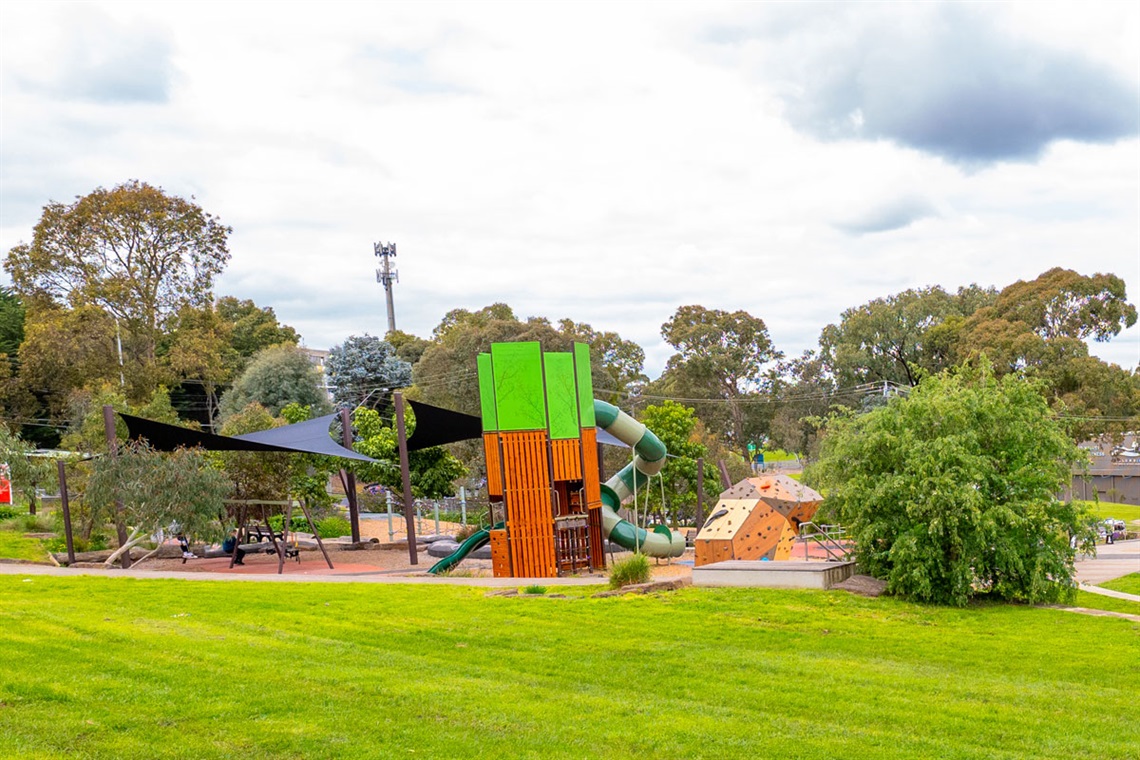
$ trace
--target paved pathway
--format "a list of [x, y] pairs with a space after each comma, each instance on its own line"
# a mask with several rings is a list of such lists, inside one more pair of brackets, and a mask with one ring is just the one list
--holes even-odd
[[89, 568], [68, 568], [29, 564], [0, 563], [0, 575], [51, 576], [72, 577], [82, 575], [123, 578], [158, 578], [203, 581], [239, 582], [254, 581], [258, 582], [359, 583], [392, 583], [438, 585], [457, 585], [496, 588], [509, 588], [529, 585], [560, 586], [604, 585], [608, 581], [601, 577], [527, 579], [523, 578], [463, 577], [441, 577], [397, 574], [390, 571], [362, 572], [340, 575], [287, 573], [280, 575], [275, 573], [239, 574], [143, 570], [132, 570]]
[[1134, 573], [1140, 572], [1140, 540], [1120, 541], [1110, 545], [1098, 545], [1096, 557], [1092, 558], [1078, 557], [1075, 567], [1078, 582], [1082, 584], [1093, 585]]
[[[525, 579], [521, 578], [461, 577], [451, 578], [402, 574], [403, 571], [354, 572], [342, 574], [310, 574], [290, 573], [288, 563], [285, 575], [273, 573], [237, 574], [143, 570], [60, 568], [50, 566], [0, 563], [0, 575], [50, 575], [63, 576], [88, 575], [143, 578], [160, 578], [233, 582], [251, 581], [266, 582], [311, 582], [342, 583], [346, 582], [423, 584], [434, 585], [459, 585], [494, 588], [517, 587], [533, 583], [548, 586], [598, 585], [607, 583], [604, 577]], [[1096, 584], [1140, 571], [1140, 539], [1098, 546], [1097, 557], [1077, 559], [1076, 566], [1077, 580], [1085, 590], [1140, 602], [1140, 597], [1100, 589]]]

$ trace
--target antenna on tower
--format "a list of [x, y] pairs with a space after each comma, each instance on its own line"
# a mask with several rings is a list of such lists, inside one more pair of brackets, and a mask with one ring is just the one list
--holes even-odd
[[391, 264], [391, 259], [396, 258], [396, 243], [374, 243], [374, 254], [381, 259], [382, 265], [376, 271], [377, 282], [383, 285], [386, 297], [388, 332], [395, 332], [396, 328], [392, 284], [398, 281], [398, 272]]

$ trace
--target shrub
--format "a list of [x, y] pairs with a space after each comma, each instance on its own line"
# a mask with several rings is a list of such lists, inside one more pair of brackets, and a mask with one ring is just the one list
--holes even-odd
[[[303, 513], [291, 515], [290, 524], [290, 529], [293, 533], [297, 531], [304, 532], [308, 532], [310, 528], [309, 522]], [[284, 521], [284, 515], [280, 514], [276, 514], [269, 517], [268, 521], [271, 528], [275, 531], [281, 531]], [[317, 519], [318, 526], [320, 521]]]
[[338, 517], [329, 517], [318, 521], [317, 525], [318, 535], [322, 538], [334, 538], [346, 535], [351, 535], [351, 525], [348, 520]]
[[619, 588], [629, 585], [647, 583], [651, 578], [651, 569], [647, 555], [636, 553], [629, 558], [614, 562], [611, 568], [609, 579], [610, 588]]
[[469, 524], [462, 527], [456, 533], [455, 540], [460, 543], [461, 543], [482, 529], [477, 525]]
[[13, 506], [7, 505], [0, 505], [0, 520], [12, 518], [23, 512], [17, 512], [17, 511]]
[[[86, 539], [77, 535], [73, 537], [73, 548], [76, 553], [92, 551], [101, 551], [109, 549], [107, 536], [97, 533]], [[48, 551], [55, 554], [61, 554], [66, 553], [66, 538], [62, 535], [58, 535], [52, 538], [43, 540], [43, 544]]]
[[34, 533], [51, 532], [54, 528], [52, 518], [48, 515], [41, 514], [33, 515], [24, 513], [17, 515], [15, 522], [17, 530], [30, 533]]
[[524, 595], [544, 595], [547, 590], [545, 586], [539, 585], [530, 585], [521, 590]]

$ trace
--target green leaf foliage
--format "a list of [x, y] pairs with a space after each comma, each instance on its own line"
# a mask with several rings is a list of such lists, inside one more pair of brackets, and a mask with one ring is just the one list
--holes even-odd
[[153, 533], [177, 523], [185, 534], [207, 539], [220, 537], [222, 530], [220, 518], [232, 485], [224, 475], [208, 465], [202, 453], [196, 450], [182, 449], [169, 453], [161, 453], [149, 448], [146, 444], [133, 443], [121, 448], [116, 456], [103, 456], [96, 461], [87, 485], [86, 498], [89, 505], [99, 513], [109, 515], [118, 512], [121, 519], [137, 533]]
[[318, 371], [300, 349], [289, 345], [278, 345], [259, 352], [221, 400], [220, 411], [223, 420], [243, 410], [252, 402], [260, 403], [273, 415], [277, 415], [283, 408], [291, 403], [310, 406], [317, 414], [325, 414], [332, 408], [321, 386], [321, 379]]
[[[697, 435], [698, 422], [693, 409], [670, 400], [665, 400], [659, 405], [650, 405], [639, 415], [641, 420], [665, 445], [669, 455], [660, 473], [665, 485], [661, 490], [654, 481], [647, 489], [650, 509], [662, 509], [674, 518], [674, 522], [693, 519], [697, 497], [697, 459], [707, 457], [708, 451]], [[714, 490], [719, 477], [714, 462], [706, 458], [704, 476], [707, 490]], [[662, 506], [662, 489], [666, 503]]]
[[961, 605], [980, 594], [1033, 603], [1069, 598], [1075, 586], [1070, 536], [1083, 534], [1086, 522], [1080, 507], [1056, 499], [1082, 455], [1052, 417], [1037, 386], [1010, 375], [997, 380], [988, 364], [930, 377], [909, 393], [867, 414], [835, 416], [827, 424], [820, 462], [809, 471], [810, 481], [827, 492], [826, 510], [855, 536], [857, 560], [866, 571], [887, 581], [889, 592], [928, 602]]
[[334, 399], [338, 405], [363, 405], [371, 398], [387, 397], [389, 391], [405, 387], [411, 384], [412, 374], [411, 365], [397, 356], [392, 345], [374, 336], [365, 334], [360, 336], [351, 336], [342, 343], [332, 348], [327, 359], [327, 369], [331, 383], [335, 386]]
[[[353, 423], [358, 435], [353, 447], [357, 451], [380, 461], [375, 464], [354, 463], [354, 471], [366, 481], [379, 483], [399, 493], [402, 487], [399, 465], [399, 454], [397, 434], [393, 428], [387, 426], [379, 413], [372, 409], [359, 408], [353, 414]], [[455, 495], [454, 481], [466, 475], [467, 469], [442, 446], [409, 452], [409, 468], [413, 496], [420, 498], [438, 498]], [[414, 429], [414, 419], [410, 414], [408, 433], [410, 437]]]

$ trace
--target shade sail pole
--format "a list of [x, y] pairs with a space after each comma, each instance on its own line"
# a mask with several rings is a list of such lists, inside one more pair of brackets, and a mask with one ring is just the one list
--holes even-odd
[[396, 414], [400, 467], [405, 511], [407, 538], [410, 561], [410, 565], [417, 565], [418, 561], [414, 520], [414, 509], [410, 481], [410, 472], [405, 421], [405, 403], [402, 392], [396, 391], [394, 395]]

